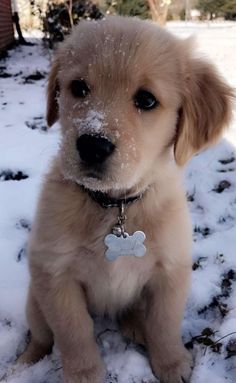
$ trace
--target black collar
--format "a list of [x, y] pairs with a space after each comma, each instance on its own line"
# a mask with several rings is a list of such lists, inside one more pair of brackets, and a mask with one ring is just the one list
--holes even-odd
[[121, 199], [111, 197], [106, 193], [104, 193], [100, 191], [94, 191], [86, 188], [82, 186], [83, 190], [88, 193], [89, 196], [102, 207], [104, 208], [121, 207], [121, 205], [128, 205], [142, 198], [142, 197], [144, 193], [143, 193], [125, 198], [119, 198]]

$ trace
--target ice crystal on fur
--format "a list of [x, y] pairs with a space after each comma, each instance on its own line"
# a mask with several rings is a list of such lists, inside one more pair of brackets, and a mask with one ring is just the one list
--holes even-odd
[[93, 134], [99, 133], [103, 131], [103, 129], [107, 124], [105, 121], [105, 117], [104, 113], [99, 112], [95, 110], [89, 110], [88, 114], [87, 115], [84, 119], [80, 118], [75, 118], [73, 119], [73, 123], [77, 126], [80, 134], [89, 133], [95, 133]]

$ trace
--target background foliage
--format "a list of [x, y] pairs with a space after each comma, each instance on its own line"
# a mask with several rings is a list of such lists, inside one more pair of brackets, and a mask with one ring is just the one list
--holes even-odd
[[203, 16], [205, 16], [210, 15], [210, 19], [213, 19], [214, 17], [218, 17], [220, 16], [225, 18], [226, 19], [235, 19], [236, 17], [236, 0], [199, 0], [197, 4], [197, 8], [202, 12]]
[[162, 25], [168, 20], [185, 19], [187, 14], [187, 19], [191, 18], [191, 14], [190, 10], [195, 8], [200, 11], [199, 19], [213, 19], [218, 17], [222, 17], [228, 20], [236, 20], [236, 0], [189, 0], [188, 3], [184, 0], [102, 0], [98, 1], [90, 0], [68, 0], [64, 1], [52, 0], [48, 1], [46, 7], [43, 12], [37, 0], [31, 0], [32, 13], [39, 15], [45, 36], [45, 40], [49, 42], [50, 48], [58, 41], [62, 41], [73, 25], [77, 24], [82, 19], [98, 19], [102, 18], [107, 14], [118, 14], [128, 16], [135, 16], [144, 19], [150, 18]]

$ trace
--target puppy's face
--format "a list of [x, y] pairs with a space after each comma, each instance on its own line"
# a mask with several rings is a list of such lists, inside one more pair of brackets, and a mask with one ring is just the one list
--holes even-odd
[[[151, 23], [137, 20], [112, 17], [104, 21], [82, 23], [62, 46], [59, 51], [52, 70], [49, 82], [48, 121], [50, 126], [59, 116], [63, 134], [60, 156], [62, 169], [64, 176], [91, 189], [112, 192], [128, 193], [134, 190], [138, 192], [145, 188], [154, 181], [163, 170], [173, 160], [173, 147], [177, 161], [181, 164], [194, 152], [218, 136], [224, 124], [229, 118], [229, 104], [230, 90], [217, 76], [210, 66], [197, 60], [190, 60], [188, 44], [175, 38], [165, 31], [160, 29]], [[217, 102], [217, 117], [212, 116], [214, 123], [207, 121], [213, 111], [211, 106], [203, 124], [200, 120], [207, 101], [203, 97], [216, 97], [212, 103]], [[207, 90], [202, 88], [208, 81]]]

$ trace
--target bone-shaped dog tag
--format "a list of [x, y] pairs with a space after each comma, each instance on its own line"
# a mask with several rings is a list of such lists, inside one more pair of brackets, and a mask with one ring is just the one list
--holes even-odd
[[145, 233], [141, 231], [137, 231], [132, 235], [127, 234], [129, 233], [124, 233], [124, 235], [118, 236], [114, 234], [108, 234], [105, 238], [104, 242], [108, 248], [105, 253], [106, 258], [111, 261], [115, 260], [118, 256], [127, 256], [132, 255], [138, 257], [144, 256], [146, 252], [146, 248], [144, 244], [146, 237]]

